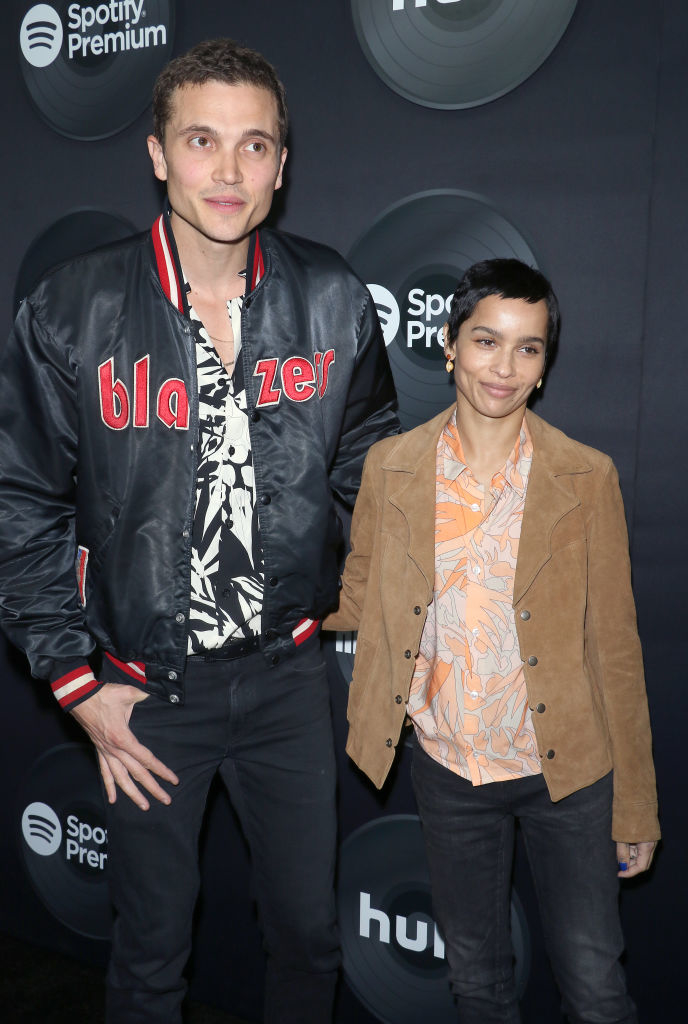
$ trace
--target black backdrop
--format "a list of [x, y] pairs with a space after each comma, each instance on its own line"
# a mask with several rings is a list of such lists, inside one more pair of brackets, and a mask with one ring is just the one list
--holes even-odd
[[[682, 928], [686, 905], [683, 865], [688, 834], [677, 770], [688, 704], [684, 683], [687, 649], [684, 533], [688, 489], [681, 472], [686, 443], [686, 349], [683, 326], [688, 255], [685, 219], [685, 168], [688, 155], [686, 49], [688, 10], [682, 0], [580, 0], [558, 45], [531, 77], [493, 102], [461, 109], [435, 109], [408, 101], [377, 78], [358, 43], [348, 0], [203, 0], [177, 0], [172, 52], [179, 53], [202, 38], [227, 34], [262, 51], [275, 63], [286, 85], [292, 121], [285, 187], [274, 208], [277, 226], [327, 242], [346, 254], [390, 204], [430, 190], [458, 190], [483, 196], [522, 234], [558, 291], [564, 315], [561, 350], [537, 411], [577, 438], [610, 452], [619, 467], [631, 534], [636, 596], [645, 654], [665, 840], [651, 877], [625, 886], [622, 899], [631, 985], [645, 1022], [676, 1019], [674, 987], [680, 981]], [[29, 2], [10, 0], [5, 6], [0, 73], [4, 95], [4, 244], [0, 252], [0, 316], [7, 329], [13, 314], [19, 267], [34, 240], [67, 214], [96, 209], [143, 229], [152, 222], [161, 204], [145, 148], [149, 109], [111, 138], [78, 141], [53, 131], [28, 97], [17, 40]], [[27, 869], [20, 824], [31, 767], [46, 750], [82, 738], [53, 705], [44, 685], [30, 680], [21, 655], [2, 646], [0, 666], [5, 712], [0, 833], [0, 866], [3, 888], [0, 928], [94, 962], [106, 960], [107, 940], [84, 936], [48, 909], [39, 884]], [[214, 795], [203, 847], [204, 886], [192, 971], [194, 995], [258, 1020], [262, 961], [250, 895], [247, 857], [228, 804], [220, 792]], [[340, 799], [342, 840], [370, 820], [414, 811], [408, 784], [408, 755], [404, 751], [392, 783], [380, 797], [364, 783], [343, 756], [345, 691], [340, 660], [330, 643], [333, 703], [341, 765]], [[523, 1000], [525, 1021], [557, 1020], [555, 989], [543, 961], [533, 898], [519, 851], [515, 880], [526, 910], [534, 957]], [[341, 1021], [393, 1019], [367, 1009], [343, 986], [338, 1013]]]

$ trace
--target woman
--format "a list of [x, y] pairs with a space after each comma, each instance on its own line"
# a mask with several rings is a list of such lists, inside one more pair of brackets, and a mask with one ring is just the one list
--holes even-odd
[[619, 961], [623, 946], [618, 913], [618, 879], [648, 869], [659, 834], [649, 721], [631, 586], [626, 527], [616, 471], [608, 457], [570, 439], [525, 408], [532, 390], [540, 387], [559, 335], [559, 309], [550, 284], [539, 272], [513, 259], [498, 259], [473, 265], [458, 284], [443, 335], [448, 368], [456, 384], [456, 406], [407, 434], [378, 442], [369, 453], [352, 525], [352, 549], [345, 568], [339, 611], [325, 622], [327, 628], [359, 630], [349, 709], [348, 753], [379, 788], [388, 773], [407, 713], [416, 731], [412, 776], [427, 848], [435, 914], [444, 935], [452, 985], [462, 1024], [514, 1024], [519, 1020], [509, 932], [510, 881], [515, 821], [520, 821], [563, 1008], [571, 1021], [604, 1024], [637, 1021]]

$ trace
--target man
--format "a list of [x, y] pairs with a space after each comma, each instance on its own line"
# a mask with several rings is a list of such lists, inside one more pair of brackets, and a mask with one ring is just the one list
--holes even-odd
[[287, 114], [282, 86], [265, 58], [224, 39], [198, 45], [163, 69], [154, 91], [154, 134], [147, 139], [155, 175], [167, 184], [168, 206], [150, 233], [75, 260], [48, 276], [22, 306], [4, 358], [1, 412], [0, 576], [2, 619], [8, 634], [27, 651], [34, 675], [49, 677], [58, 702], [78, 720], [96, 745], [108, 804], [110, 882], [117, 915], [108, 980], [107, 1021], [178, 1023], [198, 884], [197, 841], [209, 784], [218, 770], [239, 815], [251, 851], [268, 962], [265, 1021], [281, 1024], [328, 1021], [339, 956], [332, 890], [335, 848], [334, 765], [326, 679], [318, 642], [319, 620], [337, 602], [339, 527], [331, 493], [352, 504], [366, 450], [374, 440], [397, 431], [393, 387], [371, 297], [339, 257], [323, 246], [260, 228], [284, 173]]

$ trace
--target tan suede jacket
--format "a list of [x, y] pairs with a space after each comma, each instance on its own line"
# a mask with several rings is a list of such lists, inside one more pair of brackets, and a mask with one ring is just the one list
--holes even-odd
[[[613, 840], [624, 842], [648, 841], [660, 838], [649, 719], [631, 583], [626, 523], [616, 470], [608, 456], [572, 440], [530, 412], [525, 413], [535, 449], [527, 493], [514, 586], [516, 625], [543, 772], [552, 800], [557, 801], [614, 771]], [[434, 525], [437, 442], [454, 407], [408, 433], [377, 442], [368, 454], [352, 524], [352, 549], [346, 562], [339, 610], [324, 621], [324, 628], [342, 630], [360, 629], [348, 707], [349, 733], [346, 752], [379, 788], [390, 770], [405, 719], [407, 698], [434, 582]]]

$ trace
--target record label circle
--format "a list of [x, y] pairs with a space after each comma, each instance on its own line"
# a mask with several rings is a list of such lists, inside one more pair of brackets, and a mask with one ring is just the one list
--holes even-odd
[[[533, 250], [520, 231], [485, 198], [472, 193], [455, 190], [434, 190], [409, 196], [387, 208], [355, 243], [348, 254], [349, 261], [371, 290], [376, 304], [398, 393], [400, 418], [404, 429], [410, 429], [432, 418], [455, 401], [454, 383], [444, 369], [442, 331], [456, 284], [467, 268], [477, 261], [499, 257], [514, 257], [532, 266], [538, 266]], [[399, 324], [394, 336], [388, 327]]]
[[[448, 981], [444, 942], [432, 916], [429, 876], [420, 821], [416, 815], [393, 815], [373, 820], [349, 835], [342, 845], [337, 893], [344, 975], [349, 986], [368, 1011], [385, 1024], [415, 1024], [422, 1019], [437, 1024], [456, 1024], [456, 1009]], [[531, 954], [529, 928], [517, 894], [512, 892], [511, 923], [517, 989], [520, 995], [524, 991], [530, 970]]]
[[107, 882], [108, 847], [104, 805], [94, 749], [86, 744], [68, 743], [49, 749], [31, 767], [22, 792], [21, 813], [17, 831], [23, 861], [32, 885], [48, 911], [64, 925], [79, 934], [94, 939], [109, 939], [113, 918]]
[[454, 109], [474, 106], [489, 102], [514, 89], [537, 70], [556, 46], [564, 33], [574, 12], [577, 0], [352, 0], [352, 14], [357, 37], [368, 62], [385, 84], [408, 100], [428, 107]]
[[73, 0], [54, 0], [49, 4], [32, 4], [27, 1], [22, 8], [18, 30], [18, 57], [23, 78], [33, 105], [52, 129], [69, 138], [86, 141], [107, 138], [129, 126], [150, 104], [153, 84], [158, 73], [171, 56], [175, 21], [175, 0], [112, 0], [86, 3]]

